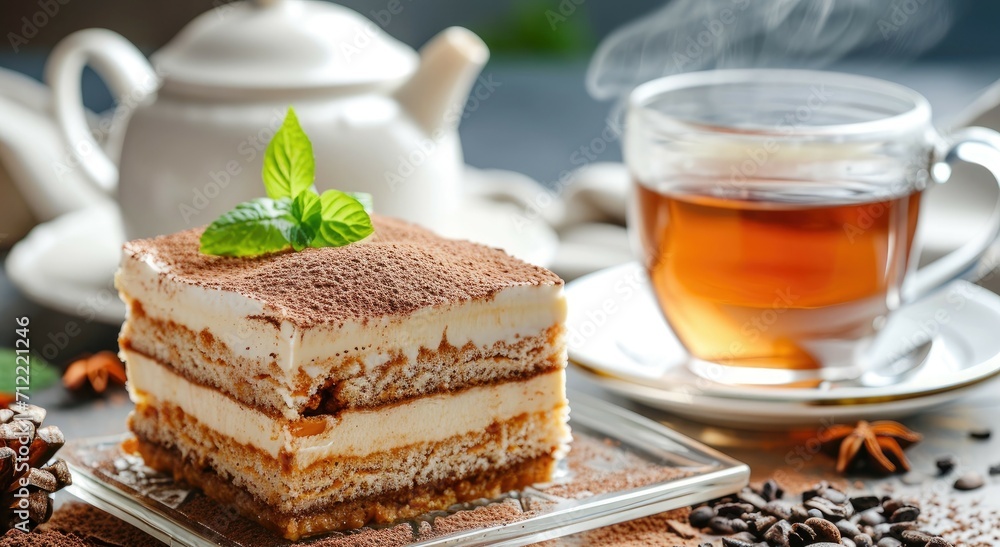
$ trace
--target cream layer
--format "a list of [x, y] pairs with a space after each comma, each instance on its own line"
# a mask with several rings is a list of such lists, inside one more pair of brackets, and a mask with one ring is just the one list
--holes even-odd
[[516, 286], [501, 290], [490, 299], [460, 302], [422, 309], [404, 316], [387, 316], [368, 319], [364, 324], [358, 321], [318, 325], [304, 330], [281, 318], [282, 310], [235, 292], [201, 287], [175, 279], [150, 257], [125, 256], [116, 277], [116, 284], [127, 305], [137, 300], [149, 316], [174, 322], [196, 332], [207, 330], [238, 356], [267, 363], [274, 362], [284, 375], [275, 378], [281, 396], [289, 408], [284, 415], [290, 419], [296, 418], [295, 408], [311, 394], [294, 394], [295, 378], [302, 372], [312, 379], [329, 377], [329, 356], [356, 355], [369, 368], [379, 367], [400, 351], [413, 361], [421, 348], [435, 349], [445, 337], [452, 346], [461, 347], [468, 343], [486, 349], [498, 341], [513, 342], [523, 336], [534, 336], [565, 320], [566, 306], [561, 285]]
[[[510, 419], [521, 414], [564, 409], [564, 418], [568, 418], [564, 387], [564, 371], [560, 369], [522, 381], [470, 388], [460, 392], [427, 396], [402, 404], [368, 410], [348, 410], [333, 416], [322, 416], [297, 422], [271, 416], [241, 403], [216, 390], [192, 383], [158, 362], [135, 352], [124, 350], [128, 368], [130, 395], [135, 403], [146, 402], [147, 397], [175, 405], [207, 427], [240, 443], [257, 448], [276, 458], [283, 456], [289, 459], [293, 469], [302, 469], [318, 461], [333, 457], [358, 457], [419, 443], [443, 441], [453, 436], [484, 429], [496, 422]], [[318, 430], [319, 421], [325, 425], [321, 433], [297, 437], [293, 432], [304, 423], [310, 424], [310, 430]], [[566, 427], [566, 443], [570, 439]]]

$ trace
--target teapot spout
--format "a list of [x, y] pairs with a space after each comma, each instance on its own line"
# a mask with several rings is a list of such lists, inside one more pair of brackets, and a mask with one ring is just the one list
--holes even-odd
[[461, 27], [451, 27], [438, 34], [420, 50], [421, 62], [418, 71], [396, 93], [397, 99], [419, 125], [432, 135], [440, 131], [449, 131], [456, 128], [462, 116], [464, 104], [474, 81], [489, 57], [489, 50], [483, 41], [474, 33]]

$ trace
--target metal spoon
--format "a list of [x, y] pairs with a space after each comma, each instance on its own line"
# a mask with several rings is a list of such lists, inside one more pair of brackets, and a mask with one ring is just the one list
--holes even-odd
[[819, 389], [826, 389], [850, 387], [883, 387], [899, 383], [904, 378], [911, 375], [922, 368], [928, 362], [936, 337], [916, 347], [909, 352], [886, 364], [864, 372], [856, 377], [823, 382], [819, 385]]

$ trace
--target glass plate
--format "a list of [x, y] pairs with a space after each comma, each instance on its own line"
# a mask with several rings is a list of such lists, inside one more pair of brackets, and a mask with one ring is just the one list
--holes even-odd
[[570, 389], [571, 425], [574, 438], [569, 454], [561, 464], [555, 480], [498, 499], [464, 504], [395, 525], [365, 528], [349, 533], [337, 533], [292, 543], [262, 532], [256, 525], [173, 480], [144, 466], [140, 457], [123, 452], [120, 445], [129, 435], [75, 440], [67, 443], [61, 452], [72, 470], [74, 482], [69, 492], [131, 524], [169, 545], [197, 547], [219, 545], [229, 547], [350, 544], [352, 539], [402, 542], [420, 546], [485, 545], [518, 546], [597, 528], [705, 501], [739, 491], [748, 482], [749, 467], [637, 414]]

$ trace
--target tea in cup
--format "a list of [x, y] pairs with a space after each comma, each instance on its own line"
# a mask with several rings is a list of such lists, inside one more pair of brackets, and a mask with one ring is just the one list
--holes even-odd
[[667, 322], [689, 352], [695, 372], [724, 383], [771, 384], [854, 377], [880, 360], [868, 350], [890, 314], [902, 305], [957, 277], [978, 259], [996, 237], [997, 228], [925, 270], [916, 270], [918, 251], [915, 238], [923, 191], [933, 182], [947, 179], [947, 164], [970, 146], [996, 155], [1000, 134], [974, 127], [943, 138], [932, 129], [929, 102], [912, 90], [873, 78], [825, 72], [790, 70], [718, 70], [666, 77], [640, 86], [631, 95], [624, 143], [625, 158], [635, 182], [631, 223], [653, 288]]

